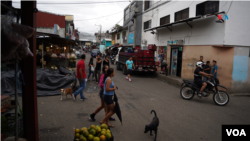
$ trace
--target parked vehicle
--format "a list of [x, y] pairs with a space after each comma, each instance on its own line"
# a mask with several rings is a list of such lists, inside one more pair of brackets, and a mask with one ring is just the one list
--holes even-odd
[[79, 51], [75, 51], [75, 53], [78, 59], [79, 57], [80, 59], [80, 55], [81, 55]]
[[91, 57], [96, 57], [98, 53], [99, 54], [100, 53], [99, 49], [93, 49], [91, 52]]
[[[211, 79], [207, 81], [207, 86], [203, 92], [202, 92], [205, 96], [203, 97], [207, 97], [211, 94], [215, 94], [213, 96], [213, 100], [217, 105], [222, 106], [226, 105], [229, 101], [229, 95], [224, 91], [218, 90], [218, 86], [223, 88], [226, 89], [228, 89], [227, 88], [219, 84], [219, 80], [217, 78], [211, 77]], [[180, 94], [183, 99], [188, 100], [192, 99], [195, 96], [193, 95], [197, 95], [199, 96], [197, 97], [201, 97], [198, 95], [199, 93], [201, 87], [198, 87], [194, 82], [187, 80], [183, 79], [183, 83], [184, 82], [181, 86]]]
[[134, 57], [132, 59], [134, 63], [135, 67], [136, 68], [132, 71], [136, 71], [143, 72], [141, 71], [148, 72], [153, 72], [157, 71], [156, 65], [157, 67], [158, 63], [159, 62], [155, 62], [154, 55], [154, 51], [155, 53], [156, 48], [148, 50], [140, 50], [140, 46], [138, 49], [137, 47], [137, 52], [135, 52], [135, 49], [131, 46], [122, 46], [119, 50], [119, 51], [117, 58], [116, 63], [117, 70], [122, 70], [124, 75], [127, 75], [127, 71], [126, 62], [129, 58], [130, 56]]

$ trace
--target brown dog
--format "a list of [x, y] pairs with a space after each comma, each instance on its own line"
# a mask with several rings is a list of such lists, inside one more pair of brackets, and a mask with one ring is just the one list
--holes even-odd
[[71, 88], [64, 89], [59, 90], [61, 91], [61, 101], [64, 94], [66, 97], [67, 100], [67, 95], [70, 94], [70, 99], [73, 93], [73, 89], [72, 88], [73, 88], [73, 84], [71, 84]]

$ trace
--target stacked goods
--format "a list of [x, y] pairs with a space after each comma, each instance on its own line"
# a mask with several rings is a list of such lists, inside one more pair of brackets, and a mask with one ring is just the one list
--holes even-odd
[[66, 58], [65, 54], [63, 53], [61, 53], [58, 58], [61, 60], [65, 60]]
[[1, 61], [5, 61], [10, 60], [17, 58], [19, 59], [27, 57], [33, 57], [33, 53], [30, 51], [29, 47], [29, 43], [27, 39], [28, 38], [29, 38], [33, 35], [34, 29], [31, 27], [14, 23], [14, 17], [12, 13], [10, 11], [8, 14], [1, 17], [1, 41], [2, 39], [1, 48]]
[[57, 58], [57, 55], [53, 53], [51, 56], [53, 58]]
[[94, 126], [96, 125], [91, 125], [91, 127], [87, 128], [88, 127], [84, 127], [80, 129], [75, 129], [74, 135], [75, 135], [74, 141], [113, 141], [113, 137], [111, 131], [106, 124], [102, 124], [101, 126], [98, 125]]

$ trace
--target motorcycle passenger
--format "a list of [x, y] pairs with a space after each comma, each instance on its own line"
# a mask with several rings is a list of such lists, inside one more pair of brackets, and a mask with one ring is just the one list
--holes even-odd
[[204, 64], [203, 62], [199, 61], [196, 63], [196, 68], [194, 72], [194, 83], [200, 87], [201, 87], [200, 91], [198, 95], [200, 96], [204, 96], [206, 95], [202, 94], [202, 91], [206, 88], [207, 84], [205, 81], [202, 81], [202, 76], [210, 78], [210, 76], [213, 76], [210, 74], [206, 74], [208, 73], [202, 72], [202, 71]]

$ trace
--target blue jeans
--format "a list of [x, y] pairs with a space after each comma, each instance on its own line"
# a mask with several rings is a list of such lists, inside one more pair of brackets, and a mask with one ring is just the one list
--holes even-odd
[[203, 81], [206, 81], [210, 79], [207, 77], [203, 77]]
[[92, 80], [94, 77], [94, 71], [91, 71], [91, 67], [89, 67], [89, 71], [88, 80], [91, 74], [92, 73], [93, 73], [92, 76]]
[[80, 93], [81, 100], [82, 99], [84, 99], [85, 98], [83, 94], [83, 90], [84, 90], [86, 86], [86, 83], [85, 78], [83, 82], [80, 81], [82, 80], [78, 78], [79, 82], [79, 89], [74, 93], [75, 97]]

